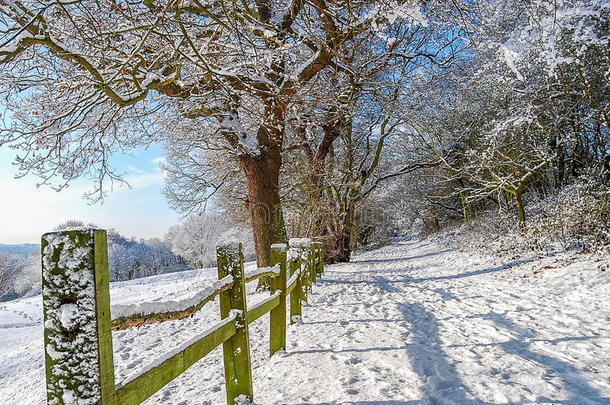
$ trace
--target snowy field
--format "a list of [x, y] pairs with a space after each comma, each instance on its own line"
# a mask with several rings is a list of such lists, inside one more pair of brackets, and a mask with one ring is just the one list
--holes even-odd
[[[354, 257], [353, 263], [329, 266], [303, 308], [303, 323], [289, 328], [287, 351], [268, 359], [268, 315], [252, 324], [250, 331], [256, 404], [346, 405], [485, 404], [610, 404], [610, 271], [600, 272], [601, 258], [573, 253], [546, 257], [531, 256], [509, 263], [448, 249], [427, 241], [404, 241]], [[41, 300], [39, 296], [0, 304], [0, 403], [5, 404], [45, 404]], [[217, 300], [191, 318], [113, 333], [116, 382], [140, 372], [149, 362], [220, 320]], [[221, 351], [217, 349], [145, 403], [149, 404], [225, 404]], [[159, 276], [111, 285], [111, 303], [122, 304], [189, 297], [216, 279], [214, 269]], [[249, 294], [249, 304], [265, 298], [264, 294]]]

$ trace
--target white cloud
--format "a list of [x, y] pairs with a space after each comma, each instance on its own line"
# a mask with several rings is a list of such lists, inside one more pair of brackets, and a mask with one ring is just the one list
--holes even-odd
[[158, 168], [153, 171], [147, 172], [139, 170], [136, 175], [128, 175], [125, 179], [132, 189], [142, 189], [147, 188], [153, 186], [160, 186], [162, 182], [162, 174]]
[[166, 160], [166, 158], [164, 157], [157, 157], [153, 159], [152, 158], [151, 162], [157, 165], [158, 165], [165, 162]]
[[128, 165], [127, 168], [128, 170], [141, 174], [146, 173], [145, 171], [138, 169], [130, 165]]

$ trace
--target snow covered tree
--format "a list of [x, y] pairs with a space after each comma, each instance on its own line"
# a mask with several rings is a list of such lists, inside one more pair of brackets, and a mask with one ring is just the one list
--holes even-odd
[[[377, 32], [380, 47], [391, 48], [398, 38], [392, 37], [394, 24], [420, 18], [420, 8], [429, 3], [385, 1], [309, 2], [300, 1], [212, 2], [189, 1], [99, 2], [80, 0], [68, 3], [0, 3], [0, 64], [2, 71], [0, 92], [8, 99], [5, 126], [0, 135], [0, 143], [9, 143], [20, 151], [18, 162], [22, 173], [33, 172], [59, 189], [78, 176], [88, 174], [96, 176], [98, 187], [93, 191], [99, 196], [106, 180], [115, 181], [122, 178], [108, 163], [110, 154], [139, 145], [146, 146], [158, 141], [169, 143], [185, 135], [171, 131], [161, 132], [154, 123], [160, 120], [177, 123], [189, 119], [211, 126], [240, 168], [248, 190], [248, 204], [259, 265], [269, 264], [270, 243], [284, 241], [286, 237], [280, 202], [279, 179], [287, 119], [294, 105], [316, 84], [316, 79], [322, 71], [350, 70], [350, 61], [342, 59], [343, 49], [364, 33]], [[199, 134], [188, 133], [187, 138], [196, 141]]]
[[189, 264], [192, 268], [201, 268], [213, 265], [216, 255], [216, 245], [225, 229], [227, 224], [220, 215], [212, 213], [203, 213], [189, 216], [184, 222], [171, 228], [167, 233], [166, 238], [171, 244], [172, 252], [177, 255], [183, 257]]
[[[399, 154], [400, 137], [405, 130], [402, 119], [393, 118], [397, 113], [391, 108], [382, 115], [357, 114], [346, 128], [341, 131], [340, 142], [336, 145], [331, 166], [333, 170], [329, 174], [324, 187], [327, 199], [333, 208], [333, 213], [327, 222], [329, 242], [328, 261], [333, 262], [348, 261], [355, 244], [353, 239], [358, 231], [358, 210], [377, 191], [380, 186], [397, 177], [406, 175], [416, 170], [436, 165], [436, 162], [411, 161], [409, 156]], [[362, 106], [359, 111], [366, 111]]]
[[183, 259], [172, 252], [171, 243], [157, 239], [151, 239], [144, 241], [129, 240], [111, 229], [108, 233], [108, 256], [110, 277], [114, 281], [138, 278], [154, 275], [185, 270], [188, 268]]
[[[293, 205], [291, 219], [296, 231], [303, 236], [324, 236], [326, 240], [327, 261], [348, 261], [352, 245], [350, 241], [357, 209], [384, 182], [419, 168], [430, 166], [428, 162], [411, 161], [406, 154], [397, 154], [394, 146], [400, 142], [397, 137], [402, 128], [401, 109], [414, 108], [417, 102], [412, 85], [414, 77], [443, 69], [464, 49], [462, 33], [455, 24], [455, 9], [446, 7], [441, 14], [430, 2], [416, 18], [394, 20], [383, 38], [374, 30], [360, 36], [351, 47], [344, 49], [344, 59], [350, 61], [349, 70], [340, 70], [331, 75], [319, 75], [320, 86], [309, 93], [307, 102], [297, 106], [298, 114], [290, 123], [292, 138], [286, 149], [303, 153], [289, 162], [291, 173], [300, 173], [300, 182], [287, 180], [293, 193], [286, 193], [286, 199]], [[327, 94], [338, 94], [337, 98], [328, 100]], [[392, 165], [386, 160], [395, 160]]]
[[549, 133], [549, 144], [557, 154], [551, 166], [555, 189], [566, 185], [570, 178], [578, 177], [586, 167], [601, 165], [607, 156], [610, 143], [609, 97], [610, 91], [610, 52], [607, 45], [610, 40], [610, 10], [604, 1], [565, 1], [553, 5], [540, 1], [534, 3], [535, 7], [529, 10], [527, 22], [514, 30], [503, 47], [513, 53], [508, 60], [518, 81], [530, 84], [524, 96], [530, 106], [515, 109], [514, 116], [538, 115], [538, 121]]
[[[70, 219], [56, 226], [55, 229], [56, 231], [63, 230], [76, 227], [82, 227], [86, 224], [82, 221], [77, 219]], [[97, 226], [89, 222], [88, 226], [95, 228], [97, 228]]]
[[4, 297], [11, 295], [14, 291], [14, 283], [19, 275], [26, 267], [27, 263], [25, 259], [19, 256], [13, 255], [9, 253], [1, 252], [0, 255], [0, 300]]
[[438, 172], [439, 183], [449, 191], [436, 202], [452, 209], [457, 197], [466, 220], [474, 213], [473, 204], [491, 200], [501, 203], [513, 198], [521, 227], [525, 225], [526, 216], [523, 197], [528, 187], [546, 188], [551, 177], [556, 188], [565, 184], [569, 177], [577, 176], [579, 169], [592, 164], [601, 164], [607, 156], [609, 136], [607, 123], [609, 54], [607, 49], [609, 13], [607, 8], [599, 1], [554, 3], [541, 1], [527, 3], [498, 1], [479, 11], [479, 19], [470, 36], [471, 47], [466, 60], [430, 89], [428, 97], [423, 100], [422, 107], [409, 121], [420, 134], [421, 144], [442, 163], [442, 171]]

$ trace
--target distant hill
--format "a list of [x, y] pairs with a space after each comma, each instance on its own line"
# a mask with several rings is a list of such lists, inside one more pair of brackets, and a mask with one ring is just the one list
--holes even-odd
[[0, 252], [6, 252], [14, 254], [23, 256], [27, 256], [31, 253], [35, 251], [40, 251], [40, 244], [31, 244], [27, 243], [25, 244], [13, 244], [15, 245], [7, 244], [0, 244]]

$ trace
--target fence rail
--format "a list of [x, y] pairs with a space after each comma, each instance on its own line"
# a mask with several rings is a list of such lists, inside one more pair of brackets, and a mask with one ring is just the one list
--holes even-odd
[[[301, 301], [306, 300], [312, 285], [323, 272], [322, 244], [306, 239], [291, 239], [288, 246], [279, 243], [272, 246], [272, 267], [259, 268], [244, 274], [243, 257], [241, 244], [225, 245], [217, 247], [218, 281], [188, 301], [166, 303], [160, 306], [163, 310], [150, 312], [145, 305], [121, 309], [124, 315], [112, 320], [110, 307], [106, 231], [97, 229], [81, 228], [45, 234], [42, 238], [42, 251], [44, 332], [47, 399], [49, 405], [65, 404], [137, 405], [143, 402], [217, 347], [223, 344], [223, 351], [227, 404], [232, 405], [237, 397], [244, 396], [253, 401], [252, 376], [248, 325], [266, 314], [270, 314], [270, 356], [286, 347], [286, 317], [288, 296], [290, 304], [290, 323], [300, 322], [302, 314]], [[219, 296], [221, 321], [213, 327], [168, 352], [136, 376], [115, 385], [111, 330], [127, 328], [151, 323], [186, 318]], [[270, 296], [248, 309], [246, 303], [246, 283], [263, 277], [271, 278]]]
[[[144, 312], [138, 312], [128, 315], [120, 316], [112, 320], [112, 330], [120, 330], [152, 323], [158, 323], [173, 320], [183, 319], [192, 315], [199, 310], [206, 304], [212, 301], [222, 292], [231, 289], [234, 284], [232, 276], [227, 276], [214, 283], [211, 288], [203, 294], [198, 294], [197, 303], [193, 305], [186, 304], [182, 304], [182, 309], [162, 311]], [[158, 302], [140, 304], [139, 307], [157, 306], [167, 306], [168, 303]], [[173, 306], [181, 306], [180, 303], [172, 302]], [[121, 306], [118, 306], [120, 312]]]

